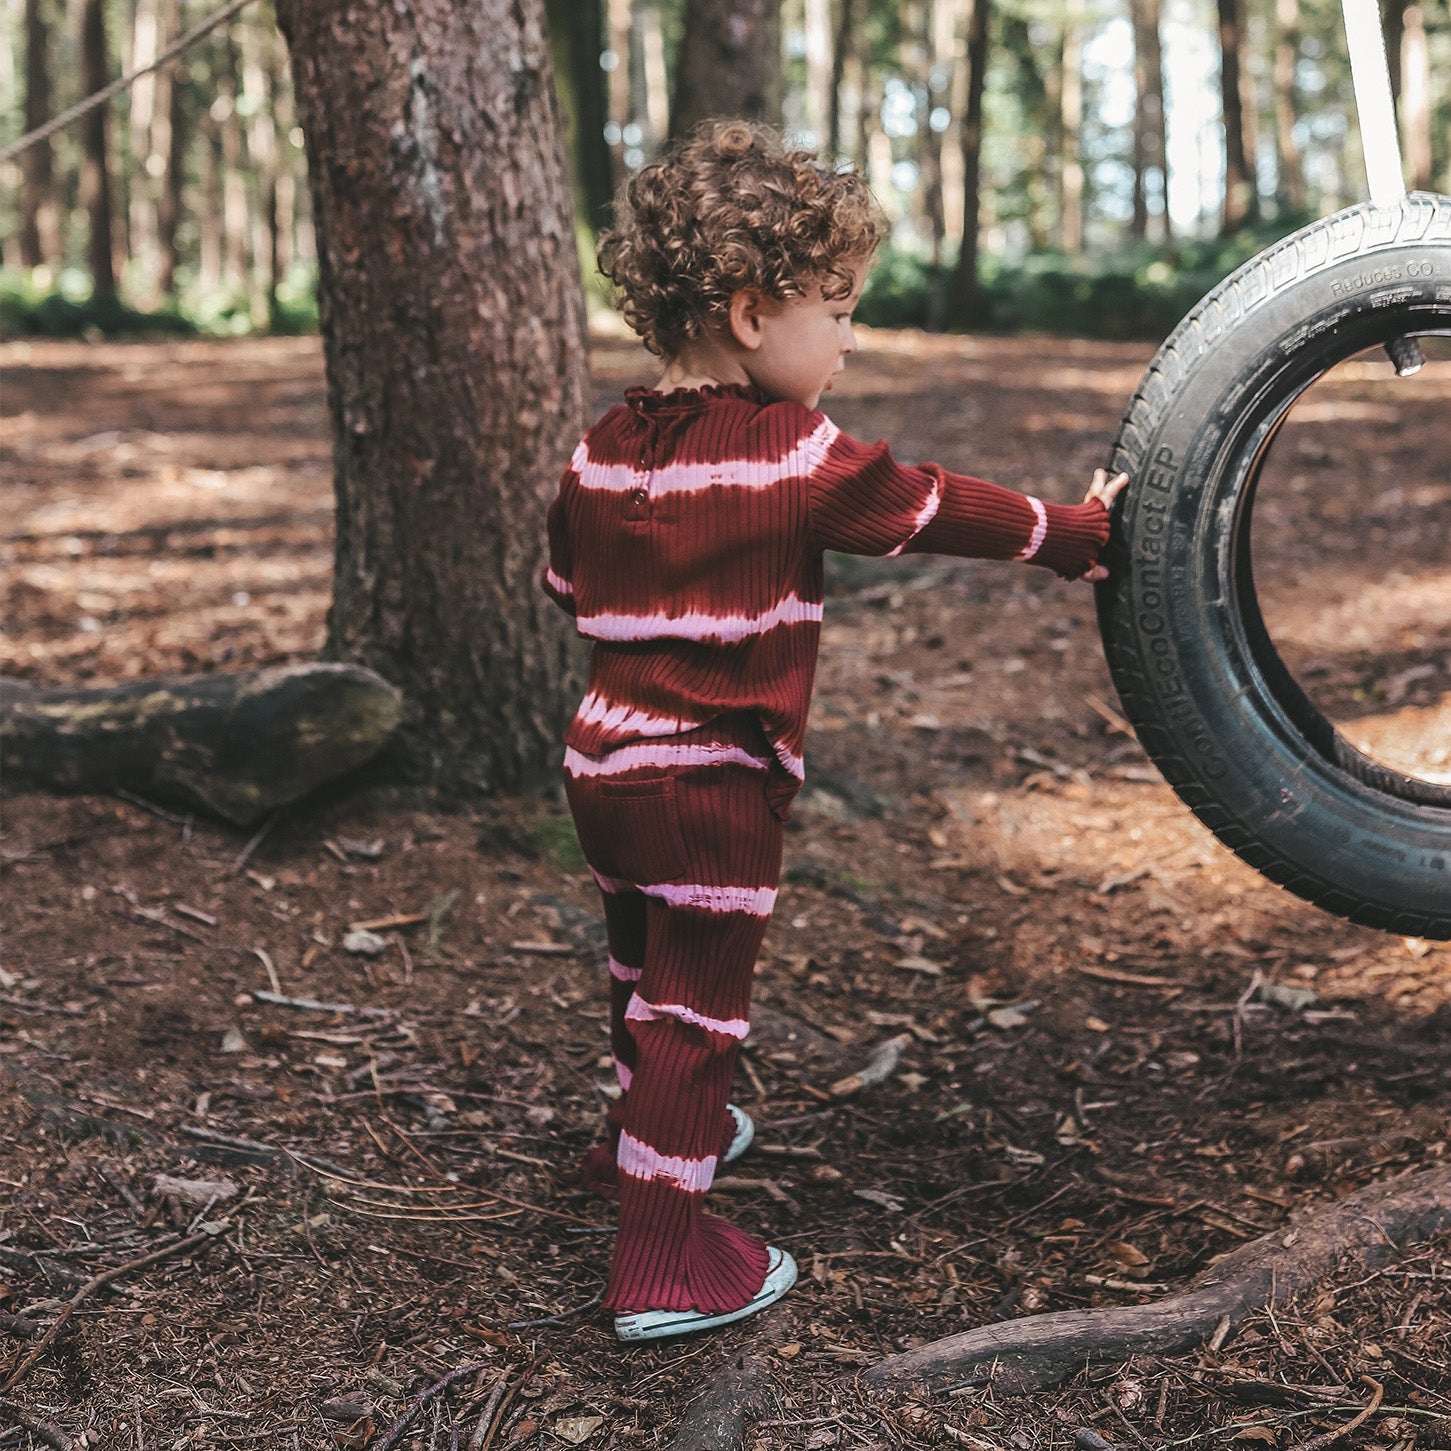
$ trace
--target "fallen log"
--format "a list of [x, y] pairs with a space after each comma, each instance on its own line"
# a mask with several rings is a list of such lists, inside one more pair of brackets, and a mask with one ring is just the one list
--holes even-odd
[[1224, 1326], [1223, 1334], [1253, 1311], [1279, 1304], [1328, 1278], [1344, 1260], [1360, 1271], [1377, 1268], [1407, 1247], [1451, 1226], [1451, 1164], [1443, 1164], [1387, 1183], [1379, 1183], [1295, 1219], [1292, 1224], [1243, 1245], [1195, 1277], [1186, 1290], [1149, 1305], [1050, 1313], [977, 1328], [887, 1358], [862, 1372], [864, 1383], [894, 1386], [916, 1384], [938, 1389], [980, 1384], [1011, 1395], [1047, 1388], [1092, 1364], [1119, 1363], [1139, 1354], [1180, 1352], [1204, 1340]]
[[58, 791], [130, 791], [146, 798], [198, 808], [246, 826], [366, 762], [384, 745], [402, 718], [402, 694], [372, 671], [343, 663], [307, 663], [225, 674], [160, 677], [101, 689], [39, 689], [16, 680], [0, 679], [0, 766], [9, 777]]

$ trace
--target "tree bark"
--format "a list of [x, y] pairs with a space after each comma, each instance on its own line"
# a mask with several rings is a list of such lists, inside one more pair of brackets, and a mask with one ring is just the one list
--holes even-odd
[[827, 103], [826, 159], [832, 165], [841, 154], [843, 90], [848, 59], [853, 47], [855, 0], [838, 0], [836, 20], [832, 35], [832, 48]]
[[[177, 230], [182, 212], [182, 196], [185, 177], [186, 137], [184, 101], [186, 60], [180, 59], [157, 72], [156, 114], [151, 139], [153, 158], [147, 164], [160, 166], [160, 178], [156, 207], [157, 287], [162, 297], [174, 293], [177, 264]], [[168, 45], [179, 34], [182, 21], [181, 0], [163, 0], [161, 36]]]
[[553, 778], [560, 736], [582, 685], [573, 626], [541, 592], [546, 507], [585, 421], [587, 377], [583, 300], [542, 0], [427, 0], [342, 11], [322, 0], [283, 0], [278, 15], [291, 49], [295, 99], [307, 143], [318, 253], [320, 310], [333, 424], [337, 505], [335, 584], [325, 653], [369, 666], [404, 690], [408, 709], [402, 741], [408, 773], [447, 790], [534, 788]]
[[[29, 147], [21, 156], [19, 240], [22, 266], [32, 268], [60, 261], [60, 248], [57, 202], [54, 189], [52, 142], [48, 138]], [[49, 120], [52, 107], [50, 30], [45, 11], [45, 0], [25, 0], [25, 81], [24, 130], [28, 132]]]
[[1166, 154], [1166, 124], [1160, 36], [1160, 0], [1131, 0], [1131, 14], [1134, 37], [1134, 67], [1137, 97], [1133, 129], [1133, 165], [1134, 177], [1132, 235], [1141, 240], [1147, 238], [1149, 215], [1148, 179], [1152, 175], [1158, 175], [1164, 240], [1168, 240], [1169, 224], [1167, 203], [1168, 185]]
[[[82, 120], [84, 155], [81, 179], [81, 202], [88, 216], [89, 234], [87, 257], [96, 298], [115, 296], [116, 284], [113, 231], [114, 219], [109, 162], [108, 129], [109, 104], [93, 108]], [[104, 87], [109, 79], [108, 53], [103, 0], [84, 0], [81, 12], [81, 91], [87, 95]]]
[[960, 135], [963, 169], [963, 228], [959, 257], [948, 288], [946, 300], [946, 320], [949, 327], [966, 328], [981, 320], [982, 300], [978, 271], [983, 104], [991, 19], [991, 0], [974, 0], [968, 25], [965, 61], [968, 71], [968, 88]]
[[1306, 204], [1305, 180], [1300, 149], [1294, 130], [1299, 114], [1297, 79], [1297, 63], [1301, 37], [1299, 0], [1276, 0], [1276, 39], [1274, 63], [1274, 104], [1278, 161], [1278, 187], [1281, 202], [1296, 212], [1303, 212]]
[[611, 152], [604, 133], [609, 117], [606, 76], [599, 59], [606, 48], [605, 17], [602, 0], [546, 0], [560, 99], [568, 131], [577, 211], [596, 233], [609, 223], [614, 190]]
[[1451, 1226], [1451, 1163], [1386, 1183], [1378, 1183], [1297, 1220], [1292, 1232], [1277, 1230], [1240, 1247], [1197, 1276], [1186, 1291], [1143, 1306], [1058, 1312], [976, 1328], [882, 1360], [862, 1373], [863, 1381], [881, 1384], [919, 1383], [934, 1387], [989, 1384], [999, 1393], [1018, 1394], [1049, 1387], [1088, 1365], [1120, 1362], [1140, 1354], [1170, 1354], [1198, 1343], [1226, 1318], [1231, 1327], [1264, 1305], [1278, 1305], [1322, 1281], [1347, 1259], [1368, 1270], [1387, 1262], [1402, 1249]]
[[704, 119], [715, 116], [744, 118], [777, 126], [781, 125], [782, 83], [780, 5], [769, 0], [686, 0], [683, 32], [677, 64], [676, 88], [670, 116], [670, 136], [687, 136]]
[[1244, 32], [1242, 0], [1217, 0], [1221, 57], [1221, 97], [1224, 134], [1225, 180], [1221, 225], [1222, 233], [1228, 235], [1256, 217], [1257, 211], [1254, 177], [1246, 147], [1244, 110], [1242, 101], [1241, 60]]
[[131, 790], [151, 799], [197, 807], [246, 826], [364, 763], [381, 749], [400, 720], [399, 693], [373, 673], [346, 665], [277, 666], [243, 673], [159, 678], [107, 688], [38, 690], [15, 681], [0, 682], [1, 760], [7, 775], [63, 791]]
[[814, 150], [823, 151], [831, 130], [830, 114], [834, 101], [832, 85], [833, 43], [832, 0], [804, 0], [804, 24], [806, 79], [804, 102], [806, 129], [812, 134]]
[[275, 97], [270, 93], [271, 53], [276, 35], [270, 18], [244, 12], [239, 18], [241, 77], [241, 96], [246, 104], [247, 174], [253, 192], [248, 210], [251, 223], [251, 252], [254, 262], [252, 289], [254, 326], [271, 326], [278, 320], [277, 290], [281, 279], [277, 197], [278, 153], [274, 107]]
[[[128, 119], [129, 153], [127, 169], [128, 253], [135, 263], [140, 301], [153, 307], [158, 297], [158, 226], [154, 176], [149, 168], [158, 97], [158, 73], [150, 72], [137, 78], [131, 87]], [[135, 0], [128, 70], [150, 65], [159, 50], [159, 9], [157, 0]]]
[[1405, 9], [1402, 51], [1402, 83], [1400, 95], [1401, 122], [1405, 141], [1405, 159], [1408, 182], [1413, 189], [1430, 189], [1432, 181], [1431, 70], [1424, 12], [1420, 5], [1412, 4]]
[[1078, 255], [1083, 247], [1084, 199], [1084, 171], [1082, 161], [1082, 133], [1083, 111], [1082, 84], [1082, 32], [1084, 13], [1083, 0], [1069, 0], [1064, 25], [1062, 75], [1060, 85], [1061, 123], [1059, 133], [1061, 156], [1059, 171], [1061, 194], [1061, 234], [1063, 250], [1070, 255]]

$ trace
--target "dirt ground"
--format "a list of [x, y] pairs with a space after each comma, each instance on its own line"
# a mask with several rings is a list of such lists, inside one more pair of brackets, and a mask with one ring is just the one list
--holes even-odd
[[[703, 1339], [624, 1350], [600, 1309], [613, 1209], [576, 1191], [574, 1173], [611, 1091], [604, 1035], [604, 947], [593, 893], [558, 802], [501, 800], [444, 813], [393, 788], [333, 793], [251, 835], [126, 798], [11, 795], [0, 842], [6, 945], [0, 976], [0, 1313], [44, 1325], [94, 1275], [191, 1238], [195, 1241], [96, 1290], [0, 1407], [0, 1447], [42, 1446], [320, 1448], [378, 1444], [420, 1391], [469, 1366], [395, 1444], [408, 1447], [666, 1447], [693, 1397], [739, 1351], [757, 1350], [773, 1367], [755, 1448], [1324, 1446], [1375, 1401], [1337, 1448], [1451, 1448], [1451, 1235], [1420, 1244], [1375, 1273], [1345, 1272], [1276, 1315], [1254, 1314], [1213, 1349], [1093, 1368], [1055, 1391], [1013, 1400], [973, 1385], [930, 1397], [868, 1398], [852, 1375], [885, 1354], [981, 1324], [1045, 1310], [1153, 1303], [1222, 1254], [1354, 1189], [1441, 1161], [1451, 1137], [1451, 949], [1348, 926], [1268, 885], [1197, 826], [1124, 730], [1097, 643], [1090, 590], [1024, 567], [930, 560], [835, 562], [807, 768], [736, 1095], [760, 1125], [759, 1144], [716, 1189], [713, 1207], [795, 1253], [803, 1280], [776, 1310]], [[0, 671], [39, 683], [95, 682], [305, 658], [319, 647], [331, 573], [329, 437], [318, 342], [4, 345], [5, 619]], [[1445, 444], [1451, 362], [1398, 384], [1386, 363], [1361, 362], [1319, 385], [1276, 446], [1255, 539], [1270, 624], [1293, 668], [1357, 741], [1405, 771], [1451, 779], [1451, 469]], [[828, 405], [847, 429], [1055, 499], [1079, 497], [1152, 350], [1136, 345], [871, 334]], [[643, 353], [607, 336], [593, 354], [600, 406], [650, 372]], [[841, 1100], [830, 1086], [902, 1032], [911, 1043], [890, 1081]], [[25, 1326], [0, 1317], [0, 1383], [34, 1350]], [[345, 935], [368, 922], [386, 946], [376, 957], [347, 951]], [[308, 1009], [259, 1002], [257, 990], [339, 1006]]]

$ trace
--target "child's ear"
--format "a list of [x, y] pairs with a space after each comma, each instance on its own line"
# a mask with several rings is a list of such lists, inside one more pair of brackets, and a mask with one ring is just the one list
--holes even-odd
[[755, 288], [744, 288], [735, 292], [730, 299], [728, 310], [728, 326], [731, 337], [741, 347], [751, 351], [758, 349], [763, 342], [762, 319], [762, 296]]

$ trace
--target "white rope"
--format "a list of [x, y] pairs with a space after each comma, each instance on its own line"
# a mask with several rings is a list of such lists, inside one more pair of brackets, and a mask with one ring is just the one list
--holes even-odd
[[1380, 12], [1376, 0], [1342, 0], [1359, 127], [1371, 201], [1378, 205], [1392, 205], [1407, 195]]
[[252, 0], [230, 0], [227, 4], [182, 36], [147, 65], [125, 74], [20, 138], [0, 151], [0, 164], [6, 163], [31, 146], [48, 137], [91, 110], [106, 103], [141, 77], [156, 69], [179, 54], [249, 4]]

